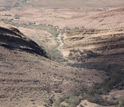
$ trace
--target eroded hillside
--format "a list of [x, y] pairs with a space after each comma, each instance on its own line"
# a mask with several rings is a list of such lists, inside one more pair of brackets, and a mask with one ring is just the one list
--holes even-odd
[[46, 54], [44, 50], [34, 41], [33, 41], [28, 38], [17, 29], [13, 28], [10, 29], [1, 27], [0, 30], [0, 82], [0, 101], [1, 107], [33, 107], [37, 107], [45, 105], [50, 107], [51, 106], [56, 103], [57, 100], [62, 97], [66, 97], [72, 95], [83, 88], [87, 87], [91, 87], [94, 83], [102, 82], [104, 78], [102, 77], [101, 72], [104, 76], [105, 75], [102, 71], [100, 72], [95, 71], [97, 70], [80, 69], [71, 67], [54, 62], [46, 58]]
[[124, 7], [123, 9], [124, 1], [122, 0], [87, 0], [19, 0], [0, 0], [0, 25], [1, 23], [0, 32], [0, 107], [83, 107], [123, 107], [124, 105], [124, 63], [123, 65], [124, 59]]
[[[63, 34], [62, 42], [63, 40], [63, 42], [61, 50], [65, 59], [67, 60], [67, 64], [68, 64], [74, 67], [84, 68], [101, 70], [105, 71], [108, 77], [102, 84], [98, 85], [95, 86], [92, 92], [100, 95], [109, 94], [107, 95], [109, 96], [103, 98], [105, 99], [105, 98], [109, 101], [111, 101], [115, 102], [111, 99], [113, 98], [111, 94], [108, 93], [112, 91], [112, 92], [115, 97], [116, 101], [118, 100], [120, 103], [121, 104], [120, 100], [121, 101], [123, 102], [123, 94], [119, 94], [119, 90], [122, 91], [124, 90], [124, 62], [124, 28], [112, 29], [103, 29], [99, 30], [93, 29], [86, 29], [85, 28], [81, 29], [73, 30]], [[85, 103], [83, 102], [88, 102], [84, 100], [83, 100], [81, 104], [85, 106]], [[101, 103], [104, 105], [107, 105], [108, 103], [106, 104], [102, 102], [98, 102]], [[114, 94], [115, 93], [118, 93], [118, 97]], [[89, 103], [88, 103], [89, 105], [91, 104]]]
[[124, 28], [116, 29], [105, 29], [101, 30], [89, 29], [81, 29], [73, 30], [64, 34], [63, 35], [63, 45], [62, 52], [65, 58], [66, 58], [70, 61], [77, 62], [82, 62], [86, 63], [103, 62], [107, 64], [108, 62], [108, 64], [112, 63], [113, 64], [117, 64], [123, 66], [124, 42]]

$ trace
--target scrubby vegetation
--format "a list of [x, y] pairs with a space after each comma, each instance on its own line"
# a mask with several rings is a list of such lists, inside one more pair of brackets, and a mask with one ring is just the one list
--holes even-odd
[[72, 49], [74, 50], [70, 50], [69, 57], [70, 60], [74, 60], [78, 62], [86, 62], [84, 61], [88, 59], [89, 58], [96, 57], [100, 54], [98, 54], [90, 50], [85, 50], [87, 49], [80, 51], [82, 50], [77, 49], [79, 50]]
[[54, 107], [76, 107], [80, 102], [83, 98], [84, 97], [80, 94], [82, 93], [77, 92], [79, 93], [75, 93], [68, 95], [67, 95], [57, 100], [54, 105], [56, 106]]
[[118, 89], [119, 90], [124, 89], [124, 73], [123, 69], [116, 65], [110, 65], [105, 69], [107, 70], [105, 70], [108, 77], [102, 84], [99, 84], [95, 85], [93, 92], [95, 93], [102, 94], [106, 94], [112, 90], [113, 89]]
[[35, 22], [33, 22], [27, 23], [29, 22], [22, 24], [16, 23], [14, 22], [15, 18], [17, 21], [20, 17], [20, 16], [16, 14], [14, 17], [14, 18], [7, 19], [3, 19], [2, 21], [7, 24], [9, 24], [19, 27], [23, 27], [33, 29], [37, 29], [44, 30], [48, 32], [53, 36], [56, 41], [57, 44], [54, 48], [50, 49], [50, 51], [46, 54], [48, 54], [50, 59], [53, 60], [57, 61], [58, 62], [64, 61], [63, 57], [61, 53], [57, 48], [59, 45], [58, 38], [57, 37], [60, 33], [64, 33], [66, 31], [70, 29], [67, 28], [61, 29], [60, 30], [58, 26], [54, 26], [49, 24], [46, 24], [42, 22], [38, 23], [40, 24], [38, 25], [37, 26]]
[[79, 64], [81, 63], [77, 63], [73, 64], [69, 64], [76, 67], [81, 67], [90, 69], [94, 69], [101, 70], [105, 71], [105, 72], [108, 77], [102, 84], [96, 84], [94, 88], [95, 90], [96, 88], [96, 92], [94, 93], [104, 94], [108, 92], [113, 89], [117, 89], [121, 90], [119, 89], [124, 89], [124, 74], [123, 67], [113, 64], [106, 65], [105, 63], [85, 63]]
[[[83, 90], [83, 93], [84, 91], [87, 97], [84, 98], [88, 99], [91, 102], [97, 103], [98, 104], [107, 106], [111, 105], [115, 105], [119, 104], [119, 101], [117, 100], [108, 101], [108, 100], [102, 98], [101, 95], [103, 95], [108, 94], [111, 90], [115, 89], [120, 90], [124, 89], [124, 74], [123, 67], [113, 64], [106, 65], [105, 63], [81, 63], [83, 64], [79, 63], [74, 63], [76, 64], [69, 64], [69, 65], [77, 67], [81, 67], [90, 69], [94, 69], [106, 71], [105, 72], [108, 78], [102, 83], [100, 84], [95, 84], [93, 88], [93, 89], [86, 91]], [[122, 103], [121, 105], [123, 105], [123, 100]]]
[[91, 102], [101, 105], [105, 106], [118, 105], [119, 104], [118, 100], [114, 100], [108, 101], [107, 99], [103, 99], [100, 94], [94, 93], [92, 93], [92, 89], [88, 88], [81, 88], [83, 89], [78, 92], [65, 96], [59, 99], [55, 102], [55, 107], [75, 107], [80, 104], [81, 100], [85, 100], [86, 99], [90, 102]]

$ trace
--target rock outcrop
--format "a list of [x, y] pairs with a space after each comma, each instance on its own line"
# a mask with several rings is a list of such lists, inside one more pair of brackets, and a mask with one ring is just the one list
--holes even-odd
[[63, 47], [62, 52], [65, 58], [69, 61], [75, 63], [102, 63], [100, 62], [107, 64], [116, 64], [120, 66], [124, 66], [123, 62], [124, 60], [124, 28], [119, 28], [121, 29], [107, 29], [99, 30], [91, 29], [87, 29], [73, 30], [64, 34], [63, 37], [64, 44]]

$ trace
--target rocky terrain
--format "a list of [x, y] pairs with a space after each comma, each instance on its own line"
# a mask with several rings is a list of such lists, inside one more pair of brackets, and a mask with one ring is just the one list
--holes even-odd
[[124, 4], [123, 0], [117, 0], [119, 1], [111, 0], [100, 0], [102, 1], [94, 0], [87, 0], [89, 1], [81, 0], [62, 0], [64, 1], [56, 0], [48, 0], [50, 1], [42, 0], [1, 0], [0, 3], [0, 107], [124, 107], [124, 35], [124, 10], [123, 6]]
[[97, 72], [96, 70], [80, 69], [71, 67], [54, 62], [49, 60], [47, 55], [44, 50], [40, 47], [39, 48], [38, 44], [33, 41], [29, 39], [18, 30], [14, 28], [6, 29], [8, 28], [2, 28], [1, 26], [0, 31], [0, 77], [1, 85], [0, 83], [1, 88], [0, 89], [1, 93], [0, 97], [1, 99], [0, 101], [1, 107], [13, 107], [24, 107], [22, 106], [29, 107], [37, 107], [45, 105], [50, 106], [52, 105], [54, 100], [58, 98], [66, 96], [67, 93], [76, 92], [77, 92], [77, 89], [81, 89], [83, 87], [91, 87], [94, 83], [98, 83], [103, 81], [104, 78], [99, 74], [104, 72]]
[[123, 62], [124, 60], [123, 58], [124, 46], [123, 42], [124, 43], [123, 39], [124, 37], [124, 28], [116, 29], [103, 29], [99, 30], [91, 29], [79, 29], [74, 31], [74, 30], [71, 31], [63, 34], [63, 38], [64, 44], [63, 42], [63, 47], [61, 50], [65, 58], [69, 60], [70, 61], [80, 63], [80, 62], [87, 63], [92, 63], [96, 62], [97, 63], [102, 62], [103, 65], [103, 62], [107, 64], [116, 64], [122, 66], [123, 66]]
[[[109, 78], [106, 79], [102, 84], [95, 87], [95, 92], [100, 94], [102, 95], [107, 94], [112, 91], [117, 94], [111, 95], [110, 93], [107, 97], [103, 97], [111, 101], [112, 101], [113, 97], [117, 100], [119, 101], [123, 99], [123, 94], [116, 93], [116, 91], [120, 90], [123, 91], [124, 86], [123, 82], [124, 70], [124, 63], [123, 65], [124, 59], [124, 39], [123, 41], [124, 34], [124, 30], [123, 28], [120, 28], [116, 29], [102, 29], [98, 30], [94, 29], [81, 29], [73, 30], [69, 32], [63, 34], [63, 45], [61, 51], [62, 52], [64, 57], [67, 61], [67, 65], [68, 64], [74, 67], [93, 69], [101, 70], [106, 72], [106, 74]], [[92, 105], [96, 106], [100, 107], [97, 105], [96, 105], [88, 103], [89, 107]], [[83, 106], [84, 104], [83, 102], [88, 102], [84, 100], [82, 103]], [[115, 96], [117, 95], [118, 97]]]

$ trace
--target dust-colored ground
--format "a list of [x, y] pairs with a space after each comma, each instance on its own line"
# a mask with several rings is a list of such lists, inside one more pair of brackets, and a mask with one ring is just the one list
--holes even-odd
[[[71, 67], [54, 62], [48, 59], [43, 57], [45, 55], [43, 54], [39, 55], [39, 53], [32, 50], [35, 49], [35, 44], [30, 44], [29, 40], [28, 40], [20, 34], [16, 36], [16, 32], [6, 29], [1, 28], [0, 31], [1, 32], [0, 37], [0, 82], [1, 80], [0, 87], [1, 94], [0, 101], [0, 107], [36, 107], [44, 105], [44, 103], [50, 104], [51, 107], [51, 102], [49, 102], [49, 99], [54, 98], [51, 100], [53, 100], [60, 97], [60, 96], [64, 96], [68, 93], [79, 90], [82, 87], [90, 87], [95, 83], [102, 82], [103, 80], [102, 76], [105, 74], [101, 71], [102, 72], [97, 72], [96, 70], [80, 69]], [[103, 73], [103, 75], [100, 74]], [[17, 41], [19, 42], [14, 42]]]
[[61, 29], [66, 27], [73, 28], [77, 27], [82, 28], [80, 27], [91, 28], [101, 29], [110, 28], [114, 28], [123, 27], [124, 25], [124, 9], [122, 8], [118, 9], [112, 8], [108, 9], [104, 9], [104, 8], [92, 10], [76, 9], [46, 9], [42, 8], [38, 9], [30, 7], [28, 8], [24, 7], [22, 11], [22, 9], [20, 10], [13, 9], [8, 11], [2, 11], [0, 12], [1, 20], [8, 24], [12, 24], [18, 26], [30, 27], [31, 26], [36, 26], [41, 27], [39, 26], [44, 26], [48, 25], [57, 26]]
[[[75, 0], [4, 0], [0, 0], [0, 70], [0, 107], [62, 107], [64, 106], [69, 107], [81, 107], [81, 105], [85, 107], [102, 107], [106, 106], [108, 107], [123, 106], [123, 94], [124, 84], [123, 79], [124, 63], [124, 7], [123, 9], [124, 1], [122, 0]], [[94, 88], [93, 86], [97, 86]]]

